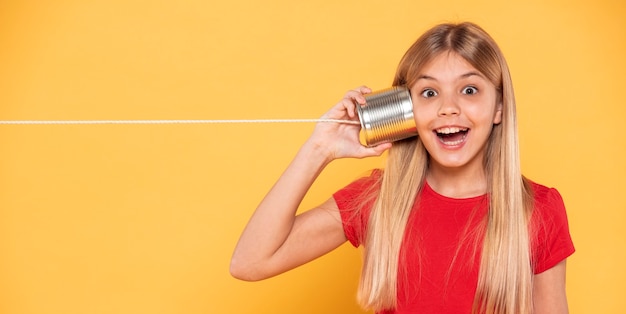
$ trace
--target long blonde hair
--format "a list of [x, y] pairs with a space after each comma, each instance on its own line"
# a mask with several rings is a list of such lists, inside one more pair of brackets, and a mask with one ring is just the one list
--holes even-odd
[[[393, 84], [410, 86], [414, 84], [422, 67], [436, 56], [444, 52], [454, 52], [461, 56], [487, 77], [497, 89], [498, 99], [502, 104], [502, 122], [494, 126], [487, 145], [484, 163], [488, 184], [489, 205], [483, 242], [478, 283], [473, 312], [486, 313], [528, 313], [532, 311], [532, 276], [528, 224], [532, 196], [526, 182], [521, 173], [518, 145], [515, 101], [510, 73], [502, 53], [495, 42], [484, 30], [472, 23], [438, 25], [426, 32], [407, 51], [399, 64]], [[386, 168], [381, 178], [379, 194], [373, 206], [364, 242], [364, 261], [358, 297], [362, 307], [377, 310], [396, 308], [400, 251], [408, 219], [418, 194], [422, 188], [429, 162], [429, 155], [418, 137], [396, 142], [389, 151]]]

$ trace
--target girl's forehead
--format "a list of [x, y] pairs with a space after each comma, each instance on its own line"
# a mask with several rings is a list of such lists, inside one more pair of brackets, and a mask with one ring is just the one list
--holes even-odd
[[421, 69], [419, 73], [426, 73], [432, 71], [462, 71], [460, 72], [469, 71], [478, 71], [474, 66], [464, 58], [458, 54], [454, 52], [444, 52], [437, 55], [426, 63], [424, 65]]
[[442, 81], [454, 81], [470, 77], [477, 76], [482, 78], [486, 78], [483, 74], [464, 58], [458, 54], [453, 52], [448, 53], [440, 53], [423, 65], [416, 75], [416, 80], [424, 79]]

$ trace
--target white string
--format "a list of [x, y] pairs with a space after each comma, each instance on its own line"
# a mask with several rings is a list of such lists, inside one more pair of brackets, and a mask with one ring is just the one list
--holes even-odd
[[115, 124], [221, 124], [244, 123], [315, 123], [319, 122], [332, 123], [353, 124], [358, 125], [359, 121], [332, 119], [235, 119], [229, 120], [0, 120], [0, 125], [92, 125]]

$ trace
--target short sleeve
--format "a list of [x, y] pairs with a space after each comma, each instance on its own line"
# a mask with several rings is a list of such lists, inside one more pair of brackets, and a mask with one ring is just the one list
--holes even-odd
[[555, 189], [536, 185], [534, 190], [535, 198], [535, 207], [531, 219], [531, 225], [533, 269], [535, 274], [541, 273], [555, 266], [562, 261], [573, 254], [575, 250], [569, 230], [569, 226], [565, 206], [562, 198], [559, 192]]
[[366, 228], [369, 218], [369, 214], [375, 199], [372, 194], [377, 191], [377, 187], [380, 176], [380, 170], [374, 170], [369, 176], [360, 178], [334, 193], [333, 196], [340, 213], [344, 230], [346, 237], [354, 247], [358, 247], [363, 243], [363, 239], [366, 233]]

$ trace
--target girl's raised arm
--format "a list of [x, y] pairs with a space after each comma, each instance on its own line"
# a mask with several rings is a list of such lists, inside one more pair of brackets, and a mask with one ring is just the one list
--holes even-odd
[[[308, 190], [321, 172], [332, 160], [340, 158], [360, 158], [379, 155], [392, 145], [384, 144], [370, 148], [362, 146], [359, 141], [359, 126], [351, 124], [329, 123], [318, 123], [313, 133], [297, 153], [294, 159], [258, 206], [244, 230], [235, 249], [231, 262], [230, 271], [234, 277], [244, 280], [260, 280], [279, 274], [303, 264], [329, 252], [346, 241], [339, 212], [337, 206], [332, 198], [315, 208], [296, 216], [297, 209]], [[321, 118], [328, 119], [356, 119], [355, 102], [363, 104], [365, 100], [363, 95], [372, 91], [368, 88], [362, 86], [356, 90], [348, 92], [343, 99]]]

